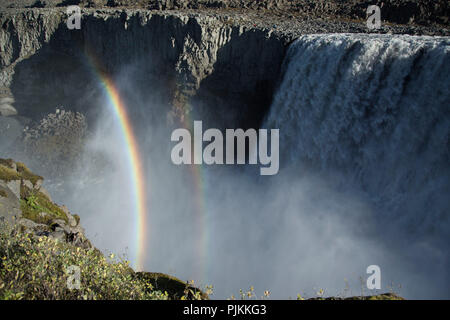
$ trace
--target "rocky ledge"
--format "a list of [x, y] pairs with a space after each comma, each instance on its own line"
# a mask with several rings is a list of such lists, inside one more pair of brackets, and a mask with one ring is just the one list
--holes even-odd
[[[7, 251], [11, 251], [11, 261], [6, 261], [13, 264], [17, 270], [8, 270], [14, 274], [24, 272], [23, 278], [29, 277], [30, 270], [24, 271], [25, 267], [21, 269], [12, 262], [28, 257], [17, 257], [18, 252], [10, 244], [17, 240], [20, 246], [29, 246], [34, 250], [41, 250], [56, 254], [50, 249], [56, 245], [61, 253], [66, 248], [71, 255], [75, 253], [93, 264], [98, 263], [98, 266], [92, 265], [92, 270], [99, 268], [116, 268], [115, 272], [120, 271], [120, 276], [128, 280], [127, 286], [136, 286], [135, 292], [141, 290], [144, 298], [171, 299], [208, 299], [208, 295], [195, 287], [191, 283], [183, 281], [175, 277], [161, 273], [149, 272], [134, 272], [126, 263], [114, 264], [118, 262], [110, 261], [112, 266], [104, 265], [106, 257], [87, 240], [80, 222], [80, 217], [75, 214], [71, 214], [65, 206], [60, 206], [53, 202], [49, 194], [42, 185], [43, 178], [33, 173], [22, 163], [9, 159], [0, 159], [0, 258]], [[17, 283], [7, 290], [1, 285], [5, 280], [2, 273], [0, 277], [0, 300], [7, 298], [44, 299], [87, 298], [82, 296], [51, 296], [47, 293], [41, 293], [31, 287], [33, 293], [26, 293], [30, 286], [26, 285], [27, 289], [18, 296], [17, 290], [21, 289], [24, 279], [16, 281]], [[5, 235], [5, 230], [11, 230], [11, 234], [6, 236], [12, 239], [4, 248], [2, 240]], [[50, 267], [49, 271], [60, 272], [62, 267], [55, 264]], [[43, 253], [29, 251], [26, 255], [33, 254], [32, 259]], [[99, 292], [92, 293], [92, 297], [105, 298], [105, 296], [98, 296]], [[117, 297], [121, 299], [136, 298], [128, 295]], [[110, 292], [106, 296], [110, 298], [114, 296], [114, 292]], [[159, 296], [153, 296], [151, 292], [160, 292]], [[26, 235], [30, 235], [32, 240], [27, 240]], [[72, 250], [76, 247], [84, 250]], [[57, 243], [64, 244], [58, 248]], [[0, 259], [0, 269], [2, 269], [2, 263]], [[96, 271], [92, 271], [93, 279]], [[4, 275], [8, 279], [8, 271]], [[61, 284], [55, 284], [56, 288]]]
[[[3, 2], [0, 9], [0, 122], [8, 122], [11, 128], [24, 126], [22, 119], [12, 120], [5, 117], [23, 116], [37, 120], [62, 105], [85, 114], [95, 109], [96, 101], [85, 96], [94, 86], [95, 80], [85, 64], [85, 56], [88, 52], [104, 63], [104, 68], [113, 76], [124, 67], [140, 61], [140, 77], [152, 85], [161, 96], [162, 104], [170, 107], [169, 119], [182, 119], [192, 105], [201, 110], [211, 105], [218, 106], [211, 112], [211, 118], [224, 119], [235, 117], [240, 119], [233, 122], [244, 128], [258, 126], [271, 100], [273, 91], [280, 76], [281, 65], [289, 44], [301, 35], [315, 33], [378, 33], [449, 36], [450, 30], [445, 19], [431, 19], [434, 6], [422, 7], [420, 17], [430, 16], [430, 22], [419, 24], [419, 18], [400, 24], [385, 20], [379, 30], [369, 30], [366, 25], [364, 7], [354, 5], [349, 13], [336, 5], [336, 1], [329, 1], [331, 7], [314, 5], [306, 1], [303, 6], [288, 8], [281, 5], [257, 7], [253, 4], [239, 7], [231, 2], [225, 6], [191, 5], [184, 6], [182, 1], [155, 7], [149, 2], [118, 2], [106, 4], [82, 1], [44, 1], [42, 5], [20, 2]], [[68, 30], [66, 10], [62, 5], [79, 4], [82, 8], [82, 29], [76, 31]], [[447, 12], [446, 7], [437, 2], [440, 17]], [[389, 8], [385, 1], [384, 8]]]
[[44, 236], [63, 241], [82, 248], [91, 248], [92, 246], [89, 240], [84, 236], [84, 229], [79, 225], [80, 219], [78, 215], [72, 215], [66, 207], [55, 204], [51, 199], [50, 195], [42, 185], [43, 178], [34, 174], [22, 163], [13, 161], [12, 159], [0, 159], [0, 219], [5, 220], [18, 225], [23, 232], [31, 233], [36, 237]]

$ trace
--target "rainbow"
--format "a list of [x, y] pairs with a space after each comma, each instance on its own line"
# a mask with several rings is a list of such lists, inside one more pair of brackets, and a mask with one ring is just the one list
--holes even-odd
[[[208, 216], [207, 215], [206, 190], [205, 181], [206, 183], [205, 173], [202, 169], [202, 165], [192, 164], [190, 166], [191, 173], [193, 180], [192, 187], [193, 185], [193, 193], [195, 196], [194, 201], [196, 213], [195, 217], [196, 221], [195, 225], [197, 226], [196, 234], [198, 235], [197, 242], [197, 260], [199, 264], [196, 276], [197, 280], [202, 281], [206, 280], [208, 268], [207, 262], [208, 250], [207, 246], [209, 242], [208, 239], [207, 228], [206, 228]], [[186, 110], [181, 122], [184, 128], [190, 130], [188, 131], [193, 132], [193, 126], [194, 122], [191, 116], [190, 110]]]
[[136, 237], [137, 248], [136, 261], [134, 266], [137, 271], [143, 271], [143, 262], [145, 258], [145, 249], [146, 241], [145, 237], [146, 233], [146, 214], [147, 210], [146, 205], [146, 195], [145, 176], [137, 143], [130, 120], [127, 113], [126, 108], [121, 99], [118, 91], [111, 79], [102, 76], [102, 82], [107, 93], [115, 114], [120, 124], [121, 130], [126, 141], [129, 163], [132, 174], [132, 178], [134, 190], [135, 202], [135, 207], [137, 219], [136, 226]]
[[132, 178], [132, 182], [134, 201], [134, 214], [136, 218], [135, 228], [136, 242], [136, 247], [135, 258], [133, 262], [133, 266], [136, 271], [142, 271], [146, 255], [146, 227], [147, 211], [146, 194], [145, 173], [143, 168], [142, 159], [139, 150], [139, 146], [133, 130], [132, 123], [128, 115], [126, 106], [121, 98], [118, 90], [110, 76], [104, 70], [94, 55], [87, 52], [88, 60], [92, 66], [104, 89], [110, 103], [109, 104], [112, 108], [117, 119], [127, 147], [127, 156]]
[[[147, 255], [146, 249], [147, 243], [147, 212], [145, 174], [142, 163], [138, 144], [134, 134], [132, 124], [127, 113], [127, 109], [120, 96], [119, 92], [110, 76], [105, 71], [101, 63], [87, 50], [87, 57], [102, 85], [118, 120], [127, 146], [127, 150], [130, 169], [132, 175], [135, 209], [136, 225], [135, 223], [136, 244], [135, 261], [132, 266], [138, 271], [142, 271], [144, 262]], [[207, 231], [205, 227], [207, 216], [205, 191], [205, 179], [201, 165], [197, 165], [191, 164], [191, 171], [193, 182], [195, 198], [196, 220], [198, 240], [197, 247], [197, 253], [198, 269], [196, 279], [204, 281], [206, 276], [205, 271], [209, 266], [205, 266], [208, 248], [207, 247]], [[181, 124], [187, 129], [192, 131], [193, 122], [188, 111]]]

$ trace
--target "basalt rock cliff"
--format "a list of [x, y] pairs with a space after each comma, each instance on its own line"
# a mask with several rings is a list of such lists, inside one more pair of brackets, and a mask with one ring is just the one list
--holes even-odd
[[[277, 1], [110, 1], [41, 1], [42, 5], [26, 2], [5, 2], [0, 11], [0, 92], [3, 114], [24, 116], [39, 119], [61, 105], [86, 114], [95, 110], [95, 101], [90, 94], [97, 80], [92, 71], [92, 60], [96, 61], [95, 67], [112, 76], [127, 67], [138, 69], [137, 76], [143, 89], [150, 88], [160, 94], [160, 103], [168, 106], [168, 118], [180, 120], [194, 108], [201, 110], [209, 105], [216, 106], [210, 112], [212, 118], [221, 118], [221, 126], [227, 126], [227, 119], [244, 127], [258, 126], [269, 105], [280, 74], [281, 67], [288, 45], [301, 34], [340, 32], [367, 32], [445, 35], [449, 34], [446, 18], [436, 18], [425, 26], [416, 24], [410, 19], [402, 24], [383, 23], [382, 28], [374, 31], [366, 28], [364, 4], [345, 6], [334, 1], [311, 2]], [[68, 30], [65, 5], [77, 4], [82, 6], [81, 30]], [[447, 5], [439, 1], [431, 5], [415, 4], [423, 14], [419, 17], [446, 17]], [[384, 4], [386, 13], [397, 16], [389, 6], [397, 2], [391, 1]]]

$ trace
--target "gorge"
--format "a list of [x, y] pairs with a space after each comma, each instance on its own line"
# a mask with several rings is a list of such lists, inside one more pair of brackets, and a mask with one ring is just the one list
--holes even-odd
[[[450, 48], [449, 29], [384, 23], [381, 30], [369, 33], [363, 20], [278, 19], [253, 12], [184, 10], [147, 10], [119, 6], [115, 8], [83, 8], [81, 30], [67, 30], [65, 8], [5, 8], [0, 11], [0, 95], [3, 105], [13, 107], [18, 113], [0, 117], [0, 157], [20, 159], [46, 178], [45, 182], [54, 199], [79, 214], [88, 239], [102, 251], [122, 252], [134, 262], [141, 260], [144, 270], [167, 272], [203, 285], [214, 284], [217, 298], [225, 298], [253, 284], [259, 292], [270, 290], [275, 298], [295, 297], [300, 291], [310, 295], [322, 288], [334, 296], [346, 289], [359, 294], [367, 266], [376, 264], [381, 267], [383, 291], [391, 289], [408, 298], [449, 298], [450, 258], [448, 249], [450, 172], [449, 163]], [[204, 128], [279, 129], [279, 174], [260, 177], [259, 166], [177, 166], [172, 163], [170, 138], [174, 128], [193, 128], [195, 120], [202, 120]], [[24, 130], [55, 111], [56, 107], [85, 115], [88, 129], [80, 149], [56, 159], [38, 158], [37, 153], [52, 153], [57, 146], [41, 147], [31, 155], [16, 149]], [[142, 176], [133, 177], [127, 142], [104, 80], [112, 81], [128, 115], [141, 158]], [[137, 219], [135, 180], [145, 180], [146, 220]], [[69, 164], [55, 174], [56, 163]], [[54, 132], [46, 133], [39, 136], [54, 137]]]

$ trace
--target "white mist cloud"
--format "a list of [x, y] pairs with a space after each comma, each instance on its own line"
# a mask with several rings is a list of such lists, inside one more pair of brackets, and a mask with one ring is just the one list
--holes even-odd
[[[319, 174], [298, 165], [288, 166], [280, 154], [281, 169], [277, 176], [260, 177], [256, 166], [204, 166], [200, 169], [204, 177], [202, 193], [198, 193], [198, 186], [191, 166], [176, 166], [171, 162], [170, 151], [174, 144], [170, 139], [171, 129], [165, 123], [167, 109], [161, 106], [156, 90], [144, 90], [134, 76], [136, 68], [128, 68], [116, 81], [130, 109], [146, 171], [148, 213], [146, 270], [173, 274], [184, 280], [192, 279], [201, 285], [212, 284], [215, 288], [215, 298], [226, 298], [253, 285], [260, 297], [264, 290], [271, 290], [273, 298], [295, 298], [297, 293], [312, 295], [321, 288], [325, 290], [325, 295], [350, 294], [371, 293], [365, 287], [366, 267], [373, 264], [380, 265], [382, 278], [382, 292], [389, 291], [392, 281], [395, 291], [409, 298], [423, 298], [449, 296], [448, 289], [439, 281], [449, 263], [442, 259], [443, 253], [426, 242], [420, 243], [410, 242], [406, 231], [401, 224], [393, 228], [387, 219], [379, 221], [379, 213], [367, 196], [355, 186], [338, 183], [334, 172]], [[69, 204], [71, 211], [79, 213], [88, 236], [99, 249], [126, 254], [132, 260], [136, 243], [134, 206], [127, 153], [120, 130], [105, 100], [98, 103], [102, 106], [79, 170], [68, 179], [64, 193], [58, 193], [58, 202]], [[200, 213], [198, 201], [206, 208]], [[349, 288], [346, 292], [346, 278]], [[393, 235], [392, 229], [399, 231]]]

